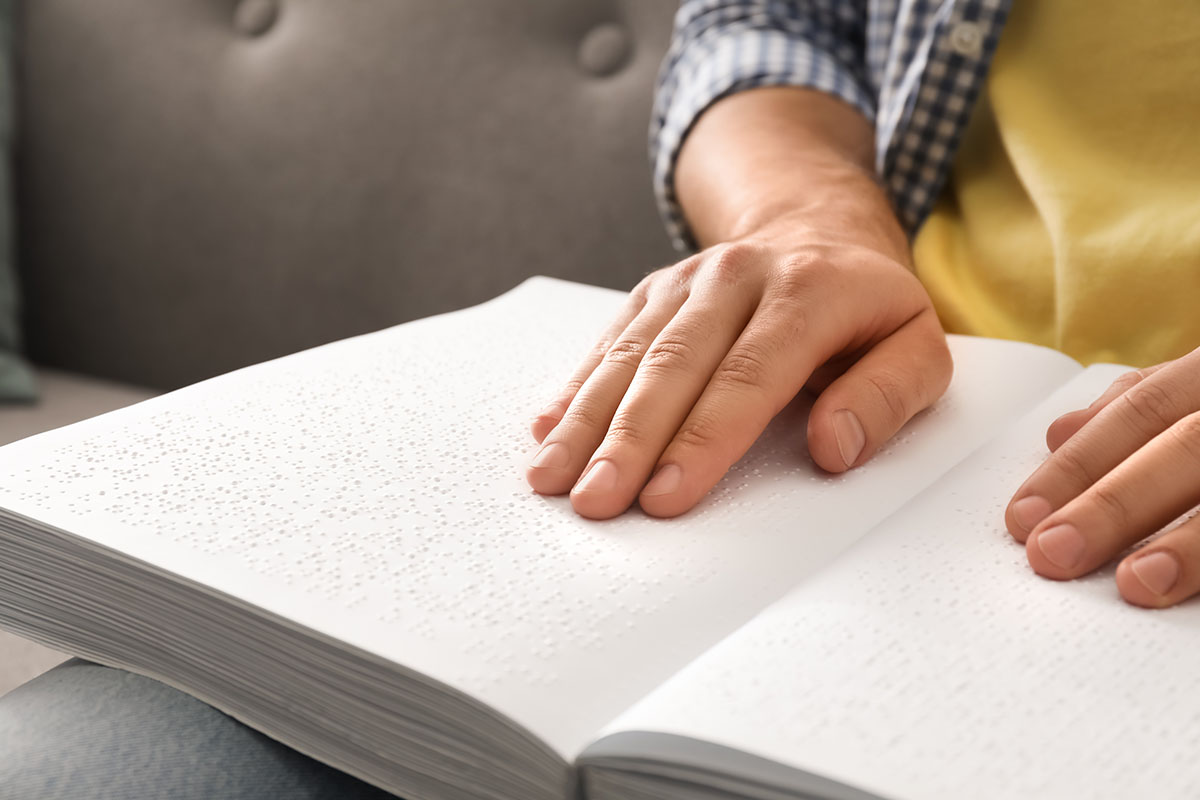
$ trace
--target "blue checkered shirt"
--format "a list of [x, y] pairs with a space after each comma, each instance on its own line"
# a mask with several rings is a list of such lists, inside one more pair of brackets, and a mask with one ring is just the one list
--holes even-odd
[[781, 85], [808, 87], [830, 93], [859, 109], [875, 126], [875, 167], [902, 224], [912, 236], [928, 214], [946, 178], [960, 138], [984, 79], [1012, 0], [683, 0], [676, 17], [673, 40], [660, 72], [651, 129], [651, 156], [659, 205], [675, 245], [684, 250], [694, 246], [674, 193], [674, 166], [682, 140], [699, 114], [720, 97], [748, 88]]

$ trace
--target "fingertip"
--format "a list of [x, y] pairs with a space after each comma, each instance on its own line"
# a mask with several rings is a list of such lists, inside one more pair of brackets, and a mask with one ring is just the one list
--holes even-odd
[[1181, 572], [1178, 561], [1171, 553], [1159, 550], [1154, 552], [1141, 551], [1131, 554], [1121, 561], [1117, 568], [1115, 578], [1118, 590], [1124, 600], [1133, 605], [1145, 608], [1164, 608], [1175, 604], [1182, 598], [1176, 597], [1178, 580]]
[[1034, 572], [1043, 577], [1054, 580], [1063, 581], [1074, 579], [1075, 575], [1050, 559], [1043, 549], [1039, 540], [1044, 531], [1036, 530], [1028, 536], [1025, 544], [1027, 560]]
[[560, 401], [556, 401], [549, 404], [538, 413], [531, 422], [531, 432], [535, 440], [540, 444], [559, 423], [566, 412], [566, 405]]
[[531, 459], [525, 473], [526, 481], [536, 493], [548, 495], [560, 495], [570, 491], [578, 474], [571, 469], [570, 450], [564, 442], [552, 442], [543, 446]]
[[1055, 567], [1045, 558], [1037, 544], [1037, 538], [1036, 534], [1032, 534], [1026, 538], [1025, 546], [1025, 550], [1028, 563], [1035, 573], [1043, 577], [1054, 579], [1061, 579], [1054, 573]]
[[661, 518], [669, 518], [681, 515], [692, 508], [704, 493], [695, 493], [695, 487], [688, 487], [682, 467], [673, 462], [659, 466], [639, 495], [638, 502], [643, 511], [650, 516]]
[[563, 474], [559, 471], [532, 467], [527, 467], [525, 475], [527, 483], [536, 493], [551, 496], [555, 496], [565, 494], [570, 491], [573, 481], [570, 476]]
[[594, 492], [579, 493], [572, 491], [570, 495], [570, 500], [573, 510], [582, 517], [594, 520], [606, 520], [618, 516], [629, 508], [629, 504], [616, 502], [611, 496], [602, 496]]
[[1128, 603], [1135, 606], [1145, 608], [1160, 608], [1170, 604], [1167, 599], [1151, 592], [1139, 581], [1132, 569], [1132, 555], [1120, 562], [1116, 571], [1115, 580], [1119, 594]]
[[1035, 494], [1024, 494], [1022, 497], [1023, 487], [1014, 498], [1006, 509], [1004, 517], [1006, 526], [1010, 534], [1019, 542], [1025, 543], [1031, 531], [1053, 512], [1054, 507], [1048, 500]]
[[1082, 409], [1065, 413], [1056, 419], [1048, 426], [1045, 439], [1049, 452], [1055, 452], [1082, 427], [1088, 418], [1086, 409]]
[[859, 463], [865, 454], [867, 443], [867, 436], [862, 423], [855, 412], [846, 408], [835, 410], [831, 416], [831, 424], [839, 456], [844, 468], [848, 469]]
[[[637, 475], [631, 475], [628, 464], [620, 464], [612, 455], [596, 459], [584, 472], [570, 493], [570, 501], [575, 512], [586, 518], [598, 520], [610, 519], [623, 513], [631, 506], [634, 494], [641, 483]], [[632, 487], [628, 484], [632, 481], [636, 483]]]
[[1016, 521], [1013, 515], [1011, 505], [1005, 510], [1004, 517], [1004, 521], [1007, 531], [1014, 540], [1022, 544], [1026, 543], [1030, 532], [1023, 529]]
[[670, 495], [660, 495], [652, 496], [640, 495], [638, 499], [639, 506], [647, 515], [658, 518], [673, 518], [681, 515], [692, 509], [696, 502], [680, 495], [680, 492]]
[[532, 420], [530, 427], [533, 437], [538, 444], [541, 444], [557, 424], [559, 420], [556, 418], [549, 417], [540, 414]]
[[809, 417], [806, 434], [810, 456], [818, 467], [827, 472], [836, 474], [845, 472], [855, 466], [868, 460], [874, 449], [870, 447], [864, 430], [856, 414], [848, 409], [838, 409], [826, 414], [818, 402]]

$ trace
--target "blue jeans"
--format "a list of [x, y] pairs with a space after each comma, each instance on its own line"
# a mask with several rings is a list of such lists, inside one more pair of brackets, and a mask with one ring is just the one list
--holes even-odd
[[0, 800], [132, 800], [144, 798], [257, 800], [261, 798], [364, 800], [383, 800], [394, 796], [311, 759], [247, 727], [198, 700], [146, 677], [73, 659], [0, 698]]

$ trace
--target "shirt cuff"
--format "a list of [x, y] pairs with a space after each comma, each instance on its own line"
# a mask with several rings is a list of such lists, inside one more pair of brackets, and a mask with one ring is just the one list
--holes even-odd
[[696, 242], [685, 221], [675, 194], [674, 169], [681, 145], [698, 116], [717, 100], [739, 91], [763, 86], [795, 86], [824, 91], [852, 105], [871, 121], [876, 117], [874, 99], [848, 63], [790, 33], [751, 29], [695, 39], [669, 55], [661, 73], [650, 137], [650, 151], [656, 200], [673, 245], [679, 251], [696, 250]]

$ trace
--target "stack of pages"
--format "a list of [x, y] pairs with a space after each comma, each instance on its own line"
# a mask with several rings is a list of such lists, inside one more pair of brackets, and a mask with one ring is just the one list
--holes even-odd
[[49, 645], [166, 681], [310, 755], [412, 800], [459, 798], [1101, 798], [1200, 796], [1200, 605], [1149, 613], [1121, 603], [1108, 570], [1068, 584], [1039, 580], [1003, 528], [1002, 509], [1014, 488], [1044, 458], [1044, 428], [1058, 413], [1090, 403], [1122, 368], [1082, 368], [1060, 354], [1022, 344], [951, 337], [957, 372], [946, 398], [916, 419], [869, 464], [841, 477], [820, 473], [804, 453], [804, 401], [793, 403], [697, 509], [675, 520], [652, 520], [635, 509], [615, 520], [595, 523], [575, 516], [565, 498], [537, 496], [524, 484], [523, 469], [534, 447], [526, 421], [556, 391], [623, 301], [621, 293], [535, 278], [488, 304], [290, 355], [0, 449], [0, 626]]

